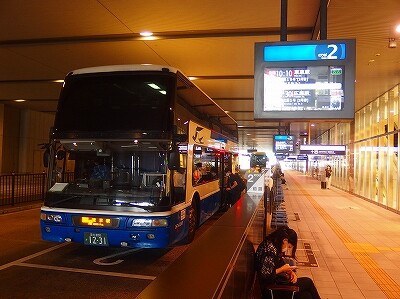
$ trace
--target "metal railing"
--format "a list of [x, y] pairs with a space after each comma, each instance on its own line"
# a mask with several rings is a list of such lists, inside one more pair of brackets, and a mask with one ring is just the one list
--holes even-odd
[[44, 199], [46, 190], [47, 182], [47, 173], [27, 174], [20, 174], [12, 173], [10, 174], [0, 174], [0, 206], [10, 205], [13, 206], [17, 204], [26, 203]]

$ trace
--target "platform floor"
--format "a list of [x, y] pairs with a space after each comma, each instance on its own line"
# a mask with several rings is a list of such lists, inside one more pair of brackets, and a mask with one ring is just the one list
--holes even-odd
[[400, 215], [336, 188], [320, 189], [320, 182], [315, 179], [295, 171], [284, 171], [287, 184], [284, 188], [285, 207], [289, 218], [289, 226], [298, 232], [299, 241], [297, 254], [299, 263], [298, 276], [307, 276], [313, 279], [323, 299], [391, 299], [400, 298]]

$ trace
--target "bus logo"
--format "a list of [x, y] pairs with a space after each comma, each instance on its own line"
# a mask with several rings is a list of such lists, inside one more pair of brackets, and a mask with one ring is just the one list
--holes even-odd
[[203, 135], [202, 137], [199, 136], [199, 132], [203, 130], [203, 128], [201, 127], [197, 127], [196, 130], [196, 132], [194, 136], [192, 136], [192, 139], [197, 143], [204, 144], [203, 137], [204, 139]]

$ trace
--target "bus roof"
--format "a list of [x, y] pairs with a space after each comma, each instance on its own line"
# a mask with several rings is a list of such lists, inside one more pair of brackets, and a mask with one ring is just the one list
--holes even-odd
[[168, 71], [175, 73], [179, 72], [178, 71], [177, 69], [169, 66], [156, 65], [150, 64], [133, 64], [129, 65], [111, 65], [91, 67], [78, 69], [73, 71], [68, 74], [71, 75], [82, 74], [97, 73], [112, 72], [125, 71], [161, 71], [164, 69], [168, 69]]
[[[209, 123], [214, 121], [224, 132], [219, 132], [232, 138], [233, 141], [238, 142], [237, 123], [232, 117], [225, 112], [226, 111], [214, 101], [195, 84], [190, 79], [177, 69], [169, 66], [146, 64], [133, 64], [131, 65], [113, 65], [84, 68], [75, 70], [69, 73], [69, 75], [89, 74], [113, 72], [146, 71], [168, 71], [177, 74], [178, 80], [178, 95], [183, 99], [194, 109], [204, 115], [205, 119], [202, 119]], [[215, 130], [217, 128], [211, 128]]]

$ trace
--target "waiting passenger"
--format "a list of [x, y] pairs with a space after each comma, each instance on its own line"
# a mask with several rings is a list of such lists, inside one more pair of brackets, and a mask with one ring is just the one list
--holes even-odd
[[228, 167], [225, 171], [226, 175], [228, 179], [227, 182], [227, 186], [225, 190], [227, 191], [227, 201], [228, 205], [233, 205], [240, 197], [243, 190], [245, 190], [246, 186], [244, 182], [237, 172], [234, 175]]
[[[271, 298], [271, 293], [265, 288], [269, 284], [276, 284], [297, 285], [300, 291], [296, 293], [294, 298], [299, 299], [321, 299], [312, 279], [308, 277], [302, 277], [298, 278], [293, 268], [282, 259], [286, 254], [295, 259], [295, 254], [297, 246], [297, 233], [292, 229], [286, 226], [280, 227], [272, 233], [265, 237], [264, 241], [258, 246], [255, 256], [255, 266], [259, 280], [263, 298]], [[275, 298], [285, 299], [292, 298], [290, 292], [274, 291]]]
[[330, 165], [327, 165], [325, 169], [326, 186], [328, 188], [326, 189], [330, 189], [332, 177], [332, 169]]

